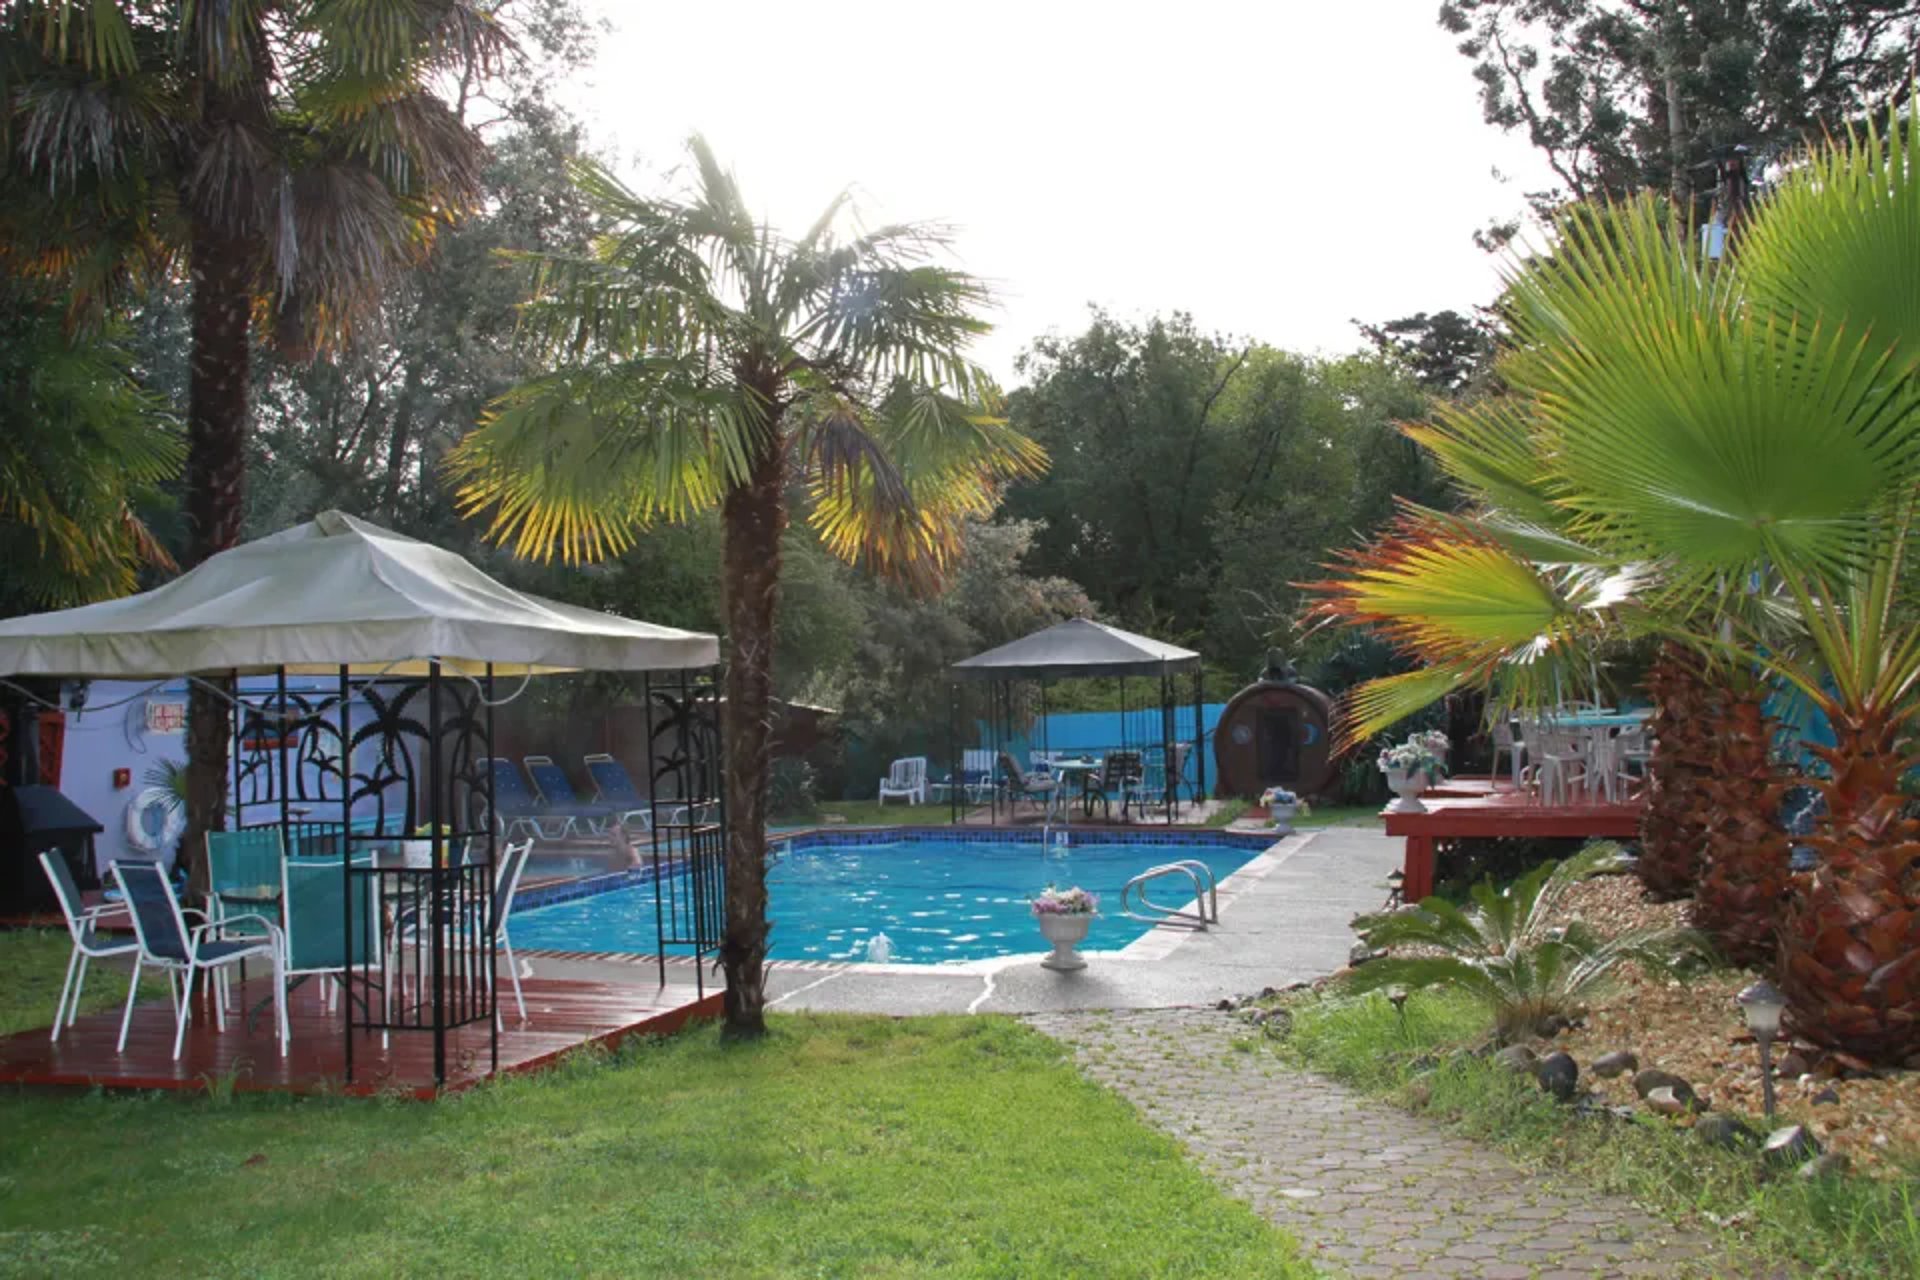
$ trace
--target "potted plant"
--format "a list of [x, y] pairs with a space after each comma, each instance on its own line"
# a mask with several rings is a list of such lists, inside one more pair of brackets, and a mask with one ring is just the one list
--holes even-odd
[[1262, 792], [1259, 803], [1266, 808], [1273, 830], [1283, 834], [1290, 832], [1293, 819], [1306, 808], [1297, 794], [1283, 787], [1272, 787]]
[[1043, 935], [1055, 950], [1041, 961], [1043, 967], [1060, 971], [1070, 971], [1086, 968], [1086, 961], [1073, 950], [1087, 935], [1092, 920], [1097, 913], [1098, 900], [1096, 895], [1078, 887], [1059, 889], [1049, 886], [1031, 901], [1031, 909]]
[[[1425, 807], [1418, 798], [1420, 792], [1432, 785], [1445, 773], [1444, 754], [1450, 744], [1443, 733], [1430, 731], [1411, 736], [1401, 744], [1382, 750], [1377, 759], [1378, 766], [1398, 798], [1387, 807], [1394, 812], [1423, 812]], [[1437, 740], [1439, 751], [1434, 750]]]

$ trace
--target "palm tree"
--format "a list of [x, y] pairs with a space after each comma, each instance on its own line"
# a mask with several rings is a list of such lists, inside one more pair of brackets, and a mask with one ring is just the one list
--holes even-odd
[[537, 278], [526, 324], [557, 368], [505, 395], [450, 459], [466, 512], [491, 514], [490, 535], [526, 554], [584, 560], [622, 552], [651, 520], [678, 520], [717, 506], [722, 513], [724, 610], [731, 655], [725, 679], [726, 916], [721, 958], [727, 976], [726, 1025], [736, 1035], [762, 1032], [767, 925], [765, 869], [772, 652], [783, 540], [792, 490], [804, 489], [814, 529], [838, 555], [923, 584], [939, 577], [956, 550], [963, 519], [991, 511], [1003, 482], [1039, 471], [1045, 454], [993, 414], [994, 390], [965, 354], [970, 341], [989, 327], [976, 315], [988, 296], [979, 280], [931, 261], [947, 240], [941, 227], [897, 224], [843, 235], [849, 198], [837, 197], [805, 234], [793, 240], [754, 220], [734, 180], [696, 136], [689, 190], [677, 198], [642, 198], [597, 164], [580, 165], [575, 178], [605, 225], [590, 256], [534, 255]]
[[[1372, 731], [1460, 685], [1493, 684], [1518, 701], [1538, 700], [1556, 668], [1579, 669], [1596, 646], [1626, 635], [1676, 640], [1734, 693], [1793, 685], [1832, 722], [1841, 741], [1806, 778], [1829, 792], [1824, 868], [1787, 903], [1780, 955], [1804, 1032], [1881, 1060], [1912, 1049], [1920, 1032], [1920, 889], [1911, 873], [1911, 836], [1897, 821], [1897, 781], [1911, 760], [1900, 744], [1916, 698], [1917, 631], [1890, 606], [1905, 537], [1920, 461], [1920, 132], [1894, 116], [1884, 137], [1873, 130], [1806, 156], [1747, 222], [1740, 259], [1730, 268], [1704, 263], [1647, 201], [1565, 221], [1554, 254], [1517, 274], [1511, 294], [1516, 345], [1499, 363], [1508, 397], [1444, 412], [1434, 425], [1413, 430], [1477, 505], [1461, 518], [1412, 511], [1391, 540], [1352, 557], [1345, 577], [1318, 587], [1328, 614], [1377, 622], [1428, 667], [1360, 691], [1351, 704], [1354, 731]], [[1774, 904], [1786, 879], [1783, 841], [1749, 839], [1748, 818], [1767, 826], [1779, 791], [1760, 750], [1767, 728], [1736, 695], [1710, 708], [1719, 755], [1705, 832], [1714, 910], [1737, 913]], [[1772, 919], [1742, 925], [1747, 951], [1764, 948]]]
[[[261, 338], [292, 358], [309, 358], [372, 316], [383, 279], [430, 248], [435, 231], [474, 199], [483, 149], [478, 139], [434, 92], [443, 79], [489, 70], [508, 45], [502, 29], [479, 0], [249, 0], [223, 4], [160, 0], [137, 4], [23, 0], [0, 16], [0, 268], [65, 284], [76, 323], [106, 314], [124, 287], [186, 276], [192, 295], [185, 501], [188, 567], [237, 543], [241, 529], [254, 343]], [[222, 699], [196, 686], [190, 698], [188, 850], [222, 821], [228, 726]]]
[[177, 475], [183, 450], [176, 427], [136, 382], [111, 336], [65, 334], [58, 307], [43, 293], [0, 278], [0, 386], [10, 389], [0, 400], [0, 562], [8, 566], [6, 583], [0, 587], [0, 613], [74, 605], [129, 593], [141, 569], [170, 569], [173, 564], [136, 513], [135, 504], [147, 490]]

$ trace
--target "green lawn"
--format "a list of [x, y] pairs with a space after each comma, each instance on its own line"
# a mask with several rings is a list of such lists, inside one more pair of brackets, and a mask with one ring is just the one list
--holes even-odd
[[[0, 1035], [37, 1027], [50, 1028], [73, 944], [65, 930], [0, 930], [0, 973], [7, 975], [0, 987]], [[81, 1014], [119, 1007], [126, 997], [126, 973], [107, 962], [91, 963], [81, 1002]], [[142, 998], [160, 998], [167, 992], [164, 980], [142, 979]]]
[[788, 1016], [762, 1044], [725, 1045], [711, 1028], [429, 1104], [269, 1096], [0, 1094], [0, 1275], [391, 1275], [1308, 1277], [1289, 1238], [1220, 1192], [1122, 1101], [1079, 1078], [1051, 1041], [1008, 1019], [892, 1019]]

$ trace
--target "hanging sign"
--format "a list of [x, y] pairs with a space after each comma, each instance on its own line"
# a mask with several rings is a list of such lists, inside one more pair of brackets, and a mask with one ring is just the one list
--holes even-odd
[[146, 728], [149, 733], [174, 734], [183, 732], [186, 725], [187, 703], [181, 702], [150, 700], [146, 706]]

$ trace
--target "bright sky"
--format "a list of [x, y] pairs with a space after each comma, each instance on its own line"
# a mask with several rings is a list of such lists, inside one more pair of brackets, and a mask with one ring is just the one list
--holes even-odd
[[1015, 356], [1039, 334], [1081, 329], [1091, 302], [1130, 320], [1184, 308], [1204, 327], [1303, 351], [1344, 352], [1361, 344], [1351, 323], [1488, 302], [1497, 290], [1496, 263], [1471, 243], [1473, 229], [1520, 209], [1522, 191], [1548, 184], [1527, 145], [1482, 124], [1469, 64], [1435, 22], [1437, 0], [1196, 0], [1153, 6], [988, 0], [962, 5], [842, 0], [673, 5], [591, 0], [614, 26], [590, 75], [566, 95], [630, 176], [652, 191], [691, 131], [703, 132], [773, 224], [799, 233], [840, 187], [855, 188], [864, 220], [939, 219], [955, 225], [957, 264], [992, 281], [1000, 298], [995, 331], [977, 351], [988, 368], [1011, 385]]

